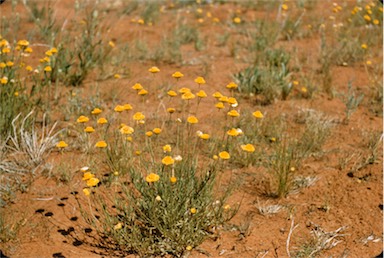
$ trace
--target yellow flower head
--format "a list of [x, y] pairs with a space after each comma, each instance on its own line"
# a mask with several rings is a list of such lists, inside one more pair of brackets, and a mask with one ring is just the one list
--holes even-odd
[[0, 81], [1, 84], [7, 84], [8, 82], [8, 78], [4, 76], [4, 77], [1, 78]]
[[203, 98], [207, 97], [207, 93], [206, 95], [205, 91], [201, 90], [197, 93], [196, 94], [198, 97]]
[[46, 66], [44, 69], [45, 72], [51, 72], [52, 70], [51, 66]]
[[82, 190], [85, 196], [89, 196], [91, 193], [89, 189], [90, 188], [85, 188]]
[[219, 153], [219, 157], [224, 160], [226, 160], [230, 159], [230, 155], [227, 151], [223, 151]]
[[302, 86], [304, 87], [301, 87], [301, 92], [303, 93], [307, 93], [307, 91], [308, 91], [306, 87]]
[[109, 41], [108, 44], [111, 48], [114, 48], [115, 47], [115, 43], [113, 41]]
[[241, 18], [237, 17], [236, 16], [233, 20], [233, 22], [237, 24], [241, 23]]
[[148, 131], [144, 134], [148, 137], [150, 137], [154, 134], [153, 133], [152, 131]]
[[120, 129], [120, 133], [123, 134], [127, 134], [129, 135], [133, 133], [134, 131], [134, 129], [132, 127], [125, 125], [121, 128]]
[[173, 97], [177, 96], [177, 93], [175, 91], [171, 90], [166, 93], [171, 97]]
[[64, 141], [59, 141], [56, 145], [57, 148], [64, 148], [68, 146], [68, 144]]
[[29, 64], [28, 67], [27, 65], [25, 69], [29, 72], [33, 71], [33, 69]]
[[53, 54], [51, 50], [49, 50], [45, 52], [45, 55], [49, 57], [53, 55], [51, 54]]
[[98, 124], [104, 124], [108, 123], [108, 120], [107, 119], [102, 117], [103, 118], [99, 118], [97, 121]]
[[155, 182], [159, 180], [160, 178], [160, 176], [154, 173], [150, 173], [150, 174], [146, 176], [145, 180], [149, 183]]
[[208, 134], [203, 133], [199, 135], [200, 138], [204, 140], [208, 140], [210, 137], [210, 135]]
[[241, 149], [247, 152], [251, 153], [255, 151], [255, 147], [251, 144], [247, 144], [245, 145], [241, 145]]
[[86, 181], [92, 178], [94, 178], [95, 175], [90, 172], [85, 172], [83, 175], [83, 176], [82, 180]]
[[173, 176], [173, 177], [170, 178], [170, 182], [173, 184], [177, 182], [177, 178]]
[[195, 95], [193, 93], [189, 92], [184, 92], [186, 93], [182, 94], [182, 99], [185, 100], [190, 100], [195, 98]]
[[124, 104], [123, 107], [124, 110], [132, 110], [132, 106], [129, 104]]
[[91, 114], [96, 115], [101, 113], [102, 111], [102, 110], [98, 108], [94, 108], [91, 112]]
[[133, 119], [136, 121], [144, 120], [145, 118], [145, 117], [141, 112], [137, 112], [133, 115]]
[[154, 66], [152, 67], [148, 70], [148, 71], [154, 74], [155, 73], [161, 72], [160, 71], [160, 69], [158, 67]]
[[103, 148], [107, 147], [107, 143], [104, 141], [98, 141], [95, 145], [95, 147], [99, 148]]
[[167, 112], [171, 114], [175, 112], [176, 111], [175, 108], [167, 108]]
[[254, 112], [253, 111], [253, 116], [259, 119], [263, 118], [265, 116], [261, 113], [262, 112], [258, 110]]
[[237, 100], [235, 99], [237, 98], [231, 97], [228, 98], [228, 103], [232, 106], [237, 106], [238, 104]]
[[238, 136], [239, 135], [239, 131], [237, 129], [233, 128], [229, 130], [228, 129], [227, 134], [230, 136]]
[[224, 103], [222, 102], [217, 102], [219, 103], [215, 104], [215, 107], [219, 109], [223, 109], [224, 107]]
[[118, 222], [120, 223], [118, 223], [115, 225], [114, 226], [114, 230], [120, 230], [122, 227], [122, 223]]
[[198, 119], [194, 116], [191, 116], [187, 118], [187, 122], [191, 124], [195, 124], [198, 123]]
[[191, 208], [190, 210], [191, 214], [195, 214], [197, 211], [197, 209], [195, 208]]
[[115, 112], [123, 112], [125, 110], [123, 106], [121, 105], [117, 105], [114, 109]]
[[175, 160], [170, 156], [165, 156], [162, 160], [162, 164], [166, 165], [166, 166], [174, 164]]
[[223, 95], [219, 92], [215, 92], [212, 96], [217, 99], [221, 98]]
[[14, 64], [15, 63], [11, 61], [7, 61], [6, 64], [8, 67], [12, 67]]
[[191, 92], [192, 91], [188, 88], [184, 87], [180, 89], [179, 92], [183, 94], [187, 92]]
[[226, 87], [226, 88], [231, 89], [235, 89], [239, 86], [235, 83], [233, 82], [230, 82]]
[[217, 100], [221, 102], [226, 102], [227, 104], [228, 100], [228, 97], [226, 96], [222, 96]]
[[181, 72], [178, 71], [172, 74], [173, 79], [174, 78], [178, 79], [184, 76]]
[[148, 91], [144, 89], [142, 89], [138, 92], [138, 96], [139, 95], [143, 96], [148, 94]]
[[206, 83], [204, 78], [202, 77], [198, 77], [194, 80], [197, 84], [202, 85], [200, 84], [205, 84]]
[[367, 44], [362, 44], [361, 47], [363, 49], [367, 49]]
[[92, 133], [96, 130], [92, 127], [90, 126], [87, 126], [84, 130], [84, 132], [88, 133]]
[[161, 133], [162, 129], [161, 131], [161, 128], [155, 128], [151, 131], [153, 131], [153, 133], [157, 134], [157, 135]]
[[114, 73], [114, 78], [116, 79], [120, 79], [121, 77], [121, 75], [116, 73], [115, 75]]
[[227, 115], [233, 117], [237, 117], [241, 115], [235, 110], [232, 110], [228, 112]]
[[288, 6], [285, 4], [284, 3], [281, 7], [283, 11], [287, 11], [288, 10]]
[[24, 47], [28, 47], [29, 46], [29, 42], [26, 40], [19, 40], [17, 43], [17, 45]]
[[88, 179], [86, 183], [88, 187], [93, 187], [98, 185], [100, 181], [97, 178], [93, 177], [94, 178], [90, 178], [89, 181]]
[[172, 149], [170, 145], [168, 144], [166, 145], [164, 145], [163, 148], [164, 153], [168, 153], [171, 152]]
[[80, 116], [77, 120], [78, 123], [85, 123], [89, 121], [89, 118], [85, 116], [81, 115], [83, 116]]
[[137, 83], [133, 85], [132, 88], [132, 89], [136, 90], [140, 91], [139, 90], [143, 89], [143, 86], [139, 83]]

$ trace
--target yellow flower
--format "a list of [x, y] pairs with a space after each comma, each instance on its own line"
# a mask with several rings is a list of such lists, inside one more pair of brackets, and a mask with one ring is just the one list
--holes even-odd
[[245, 145], [241, 145], [241, 149], [247, 152], [251, 153], [255, 151], [255, 147], [251, 144], [247, 144]]
[[160, 178], [160, 176], [156, 174], [152, 173], [150, 173], [150, 174], [146, 176], [146, 181], [149, 183], [155, 182], [159, 180]]
[[148, 70], [148, 71], [154, 74], [155, 73], [161, 72], [160, 71], [160, 69], [158, 67], [154, 66], [152, 67]]
[[170, 182], [173, 183], [173, 184], [177, 182], [177, 178], [173, 176], [173, 177], [170, 178]]
[[14, 96], [17, 96], [15, 97], [19, 96], [19, 92], [17, 90], [14, 94]]
[[197, 93], [196, 94], [198, 97], [203, 98], [207, 97], [207, 93], [206, 95], [205, 91], [201, 90]]
[[195, 97], [195, 95], [193, 93], [189, 92], [184, 92], [186, 93], [182, 94], [182, 99], [184, 100], [188, 100], [196, 98]]
[[218, 160], [219, 157], [217, 155], [213, 155], [213, 157], [212, 157], [214, 160]]
[[261, 113], [262, 112], [258, 110], [254, 112], [253, 111], [253, 116], [259, 119], [263, 118], [265, 116]]
[[27, 53], [32, 53], [33, 51], [31, 47], [28, 47], [23, 51]]
[[363, 49], [367, 49], [367, 43], [366, 45], [365, 43], [361, 45], [362, 50]]
[[218, 101], [223, 102], [228, 102], [228, 97], [226, 96], [221, 96], [218, 100]]
[[163, 148], [164, 153], [171, 152], [172, 149], [170, 145], [168, 144], [166, 145], [164, 145]]
[[140, 156], [141, 155], [141, 151], [137, 150], [136, 152], [135, 150], [135, 155]]
[[114, 230], [120, 230], [122, 227], [122, 223], [118, 222], [120, 223], [118, 223], [114, 226]]
[[125, 110], [123, 106], [121, 105], [117, 105], [114, 109], [115, 112], [123, 112]]
[[173, 97], [177, 96], [177, 93], [175, 91], [171, 90], [166, 93], [171, 97]]
[[222, 102], [217, 102], [219, 103], [215, 104], [215, 107], [219, 109], [223, 109], [224, 107], [224, 103]]
[[89, 188], [85, 188], [82, 190], [85, 196], [89, 196], [91, 192], [90, 192]]
[[121, 77], [121, 75], [119, 74], [114, 74], [114, 78], [116, 79], [120, 79]]
[[145, 118], [145, 117], [141, 112], [137, 112], [133, 115], [133, 119], [136, 121], [144, 120]]
[[52, 70], [53, 69], [49, 66], [46, 66], [44, 69], [45, 72], [51, 72]]
[[58, 52], [57, 48], [53, 47], [53, 49], [52, 47], [50, 51], [54, 54]]
[[167, 112], [171, 114], [175, 112], [176, 111], [175, 108], [167, 108]]
[[212, 96], [217, 99], [221, 98], [223, 95], [219, 92], [215, 92]]
[[143, 25], [145, 23], [143, 19], [139, 19], [137, 22], [138, 24]]
[[237, 98], [231, 97], [228, 98], [228, 103], [232, 105], [230, 106], [237, 106], [238, 104], [237, 100], [235, 99]]
[[184, 76], [181, 72], [178, 71], [172, 74], [173, 79], [174, 78], [178, 79]]
[[292, 82], [294, 86], [295, 86], [299, 85], [299, 81], [295, 80]]
[[97, 121], [98, 124], [104, 124], [108, 123], [108, 120], [107, 119], [102, 117], [103, 118], [99, 118]]
[[94, 108], [91, 112], [91, 114], [96, 115], [101, 113], [102, 111], [102, 110], [98, 108]]
[[224, 151], [223, 151], [219, 153], [219, 157], [224, 160], [226, 160], [230, 159], [230, 154], [228, 152]]
[[142, 89], [138, 92], [138, 96], [139, 95], [143, 96], [148, 94], [148, 91], [144, 89]]
[[288, 10], [288, 6], [285, 4], [284, 3], [281, 7], [283, 11], [287, 11]]
[[91, 178], [86, 182], [87, 186], [92, 187], [97, 186], [100, 181], [96, 178], [95, 177]]
[[233, 117], [237, 117], [241, 115], [235, 110], [232, 110], [228, 112], [227, 115]]
[[368, 65], [368, 66], [372, 65], [372, 61], [368, 60], [366, 61], [366, 65]]
[[153, 133], [152, 131], [148, 131], [144, 134], [148, 137], [150, 137], [154, 134]]
[[162, 164], [166, 165], [166, 166], [174, 164], [175, 160], [170, 156], [165, 156], [162, 160]]
[[17, 43], [17, 45], [25, 47], [29, 46], [29, 42], [26, 40], [19, 40]]
[[133, 138], [130, 136], [129, 135], [126, 139], [127, 141], [132, 142]]
[[230, 82], [226, 87], [226, 88], [231, 89], [235, 89], [239, 86], [235, 83], [233, 82]]
[[1, 78], [0, 83], [3, 84], [7, 84], [8, 82], [8, 78], [4, 76], [4, 77]]
[[191, 92], [192, 91], [188, 88], [184, 87], [180, 89], [179, 92], [183, 94], [187, 92]]
[[308, 91], [306, 87], [302, 87], [301, 90], [302, 93], [307, 93], [307, 91]]
[[276, 142], [276, 138], [274, 137], [272, 137], [268, 140], [271, 142]]
[[197, 209], [195, 208], [191, 208], [190, 210], [191, 214], [195, 214], [197, 211]]
[[123, 107], [124, 110], [132, 110], [132, 106], [129, 104], [124, 104]]
[[10, 53], [11, 49], [7, 47], [6, 47], [2, 49], [2, 53]]
[[88, 133], [92, 133], [96, 130], [92, 127], [90, 126], [87, 126], [84, 130], [84, 132]]
[[204, 140], [208, 140], [210, 137], [210, 135], [208, 134], [203, 134], [205, 133], [201, 134], [200, 133], [199, 137]]
[[157, 195], [155, 199], [156, 201], [160, 202], [162, 200], [161, 197], [162, 196]]
[[153, 133], [157, 134], [157, 135], [161, 133], [162, 130], [159, 128], [155, 128], [151, 131], [153, 131]]
[[193, 249], [192, 246], [188, 245], [186, 248], [187, 251], [191, 251]]
[[233, 20], [233, 22], [237, 24], [241, 23], [241, 18], [237, 17], [236, 16]]
[[371, 20], [371, 17], [368, 15], [364, 15], [364, 19], [368, 22], [372, 21]]
[[83, 176], [82, 180], [86, 181], [92, 178], [94, 178], [95, 175], [90, 172], [85, 172], [83, 175]]
[[56, 145], [57, 148], [64, 148], [68, 146], [68, 144], [64, 141], [59, 141]]
[[137, 83], [133, 85], [132, 88], [132, 89], [136, 90], [140, 90], [144, 88], [143, 87], [140, 83]]
[[129, 134], [129, 135], [133, 133], [134, 131], [134, 129], [132, 127], [125, 125], [120, 129], [120, 133], [123, 134]]
[[233, 136], [238, 136], [239, 134], [238, 130], [234, 128], [233, 128], [227, 131], [227, 133], [228, 135]]
[[378, 23], [380, 23], [378, 19], [374, 19], [373, 22], [373, 24], [378, 25], [380, 24]]
[[198, 123], [198, 119], [194, 116], [191, 116], [187, 118], [187, 122], [191, 124], [195, 124]]
[[104, 141], [98, 141], [95, 145], [95, 147], [99, 148], [103, 148], [107, 147], [107, 143]]
[[115, 47], [115, 43], [113, 41], [109, 41], [108, 44], [111, 48], [114, 48]]
[[6, 64], [8, 67], [12, 67], [14, 64], [15, 63], [11, 61], [7, 61]]
[[205, 84], [206, 83], [203, 77], [198, 77], [194, 80], [197, 84], [202, 85], [200, 84]]
[[85, 123], [89, 121], [89, 118], [85, 116], [81, 115], [83, 116], [80, 116], [77, 120], [78, 123]]
[[49, 57], [53, 55], [52, 54], [51, 50], [49, 50], [45, 52], [45, 55]]

